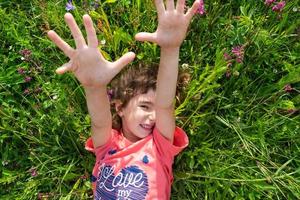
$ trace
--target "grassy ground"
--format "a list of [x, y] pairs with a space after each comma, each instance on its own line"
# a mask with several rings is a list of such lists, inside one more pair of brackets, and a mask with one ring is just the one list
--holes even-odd
[[[300, 199], [300, 21], [300, 0], [289, 0], [281, 13], [275, 12], [261, 0], [205, 0], [206, 15], [194, 17], [188, 36], [181, 49], [181, 58], [182, 70], [190, 73], [189, 85], [185, 87], [184, 98], [177, 98], [177, 124], [185, 129], [190, 139], [190, 146], [176, 158], [174, 169], [174, 182], [172, 188], [172, 199]], [[92, 199], [92, 194], [89, 179], [94, 162], [93, 155], [84, 150], [84, 143], [90, 134], [90, 119], [87, 112], [83, 90], [71, 74], [59, 76], [54, 73], [55, 69], [68, 60], [46, 37], [46, 32], [52, 28], [71, 44], [73, 39], [63, 19], [66, 1], [50, 0], [16, 1], [0, 0], [0, 7], [0, 149], [1, 153], [0, 174], [0, 199]], [[134, 41], [133, 35], [140, 31], [153, 31], [156, 27], [156, 14], [151, 0], [137, 0], [101, 1], [100, 6], [95, 9], [95, 1], [74, 1], [76, 9], [72, 11], [82, 28], [82, 14], [89, 13], [94, 20], [98, 35], [103, 44], [102, 51], [108, 59], [114, 60], [125, 52], [134, 50], [138, 55], [135, 64], [140, 61], [149, 62], [159, 62], [159, 48], [153, 45]]]

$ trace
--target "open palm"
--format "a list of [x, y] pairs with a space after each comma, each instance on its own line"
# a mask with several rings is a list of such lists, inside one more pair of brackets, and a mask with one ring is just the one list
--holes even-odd
[[179, 47], [185, 38], [186, 36], [187, 29], [193, 16], [200, 5], [200, 1], [196, 0], [191, 8], [185, 13], [185, 0], [177, 0], [176, 8], [174, 0], [166, 0], [166, 7], [164, 4], [163, 0], [155, 0], [155, 5], [157, 10], [158, 16], [158, 25], [157, 29], [154, 33], [150, 33], [142, 32], [137, 34], [135, 38], [140, 41], [148, 41], [156, 43], [160, 46], [169, 48], [170, 47]]
[[76, 50], [71, 47], [64, 41], [52, 30], [48, 32], [48, 36], [71, 60], [55, 71], [59, 74], [62, 74], [66, 72], [73, 72], [76, 77], [84, 87], [98, 87], [102, 86], [107, 85], [120, 70], [134, 59], [135, 54], [131, 52], [125, 54], [118, 60], [114, 62], [110, 62], [104, 59], [97, 47], [98, 47], [98, 41], [94, 27], [91, 19], [89, 15], [84, 15], [83, 20], [87, 35], [87, 44], [76, 22], [71, 14], [67, 13], [65, 16], [65, 20], [68, 25], [70, 29], [76, 45]]

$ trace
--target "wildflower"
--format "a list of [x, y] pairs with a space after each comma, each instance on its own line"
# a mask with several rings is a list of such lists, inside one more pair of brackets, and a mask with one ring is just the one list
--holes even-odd
[[226, 73], [226, 78], [230, 78], [231, 76], [231, 72], [230, 68], [227, 68]]
[[4, 166], [8, 165], [8, 161], [4, 160], [2, 162], [3, 167]]
[[287, 109], [287, 111], [289, 114], [293, 114], [298, 112], [298, 110], [296, 109]]
[[269, 6], [276, 1], [274, 0], [265, 0], [265, 3], [264, 4], [268, 6]]
[[292, 11], [293, 9], [293, 12], [297, 12], [298, 10], [298, 8], [297, 7], [293, 7]]
[[237, 77], [241, 74], [237, 71], [234, 71], [233, 75]]
[[238, 63], [242, 63], [243, 62], [244, 54], [244, 46], [236, 46], [232, 48], [232, 53], [236, 56], [236, 60]]
[[104, 39], [100, 41], [101, 46], [102, 45], [105, 45], [106, 44], [106, 40]]
[[22, 75], [26, 73], [24, 72], [26, 72], [24, 68], [18, 68], [18, 70], [17, 70], [19, 74], [21, 74]]
[[42, 88], [41, 87], [37, 87], [34, 91], [37, 95], [39, 93], [42, 92]]
[[70, 12], [68, 11], [71, 11], [75, 9], [75, 7], [72, 3], [72, 0], [68, 0], [67, 4], [66, 5], [66, 9], [65, 7], [66, 11]]
[[273, 5], [272, 10], [275, 12], [282, 12], [283, 8], [284, 8], [286, 3], [284, 2], [286, 1], [280, 1], [282, 2], [278, 2], [274, 7]]
[[285, 85], [284, 90], [285, 92], [289, 93], [293, 91], [293, 89], [290, 84], [286, 84], [288, 85]]
[[36, 177], [38, 174], [36, 169], [35, 168], [31, 168], [29, 171], [31, 174], [31, 176]]
[[227, 61], [232, 59], [232, 58], [229, 54], [225, 52], [223, 55], [225, 60]]
[[200, 0], [200, 4], [198, 9], [197, 12], [198, 14], [203, 15], [205, 14], [204, 4], [204, 0]]
[[39, 192], [38, 195], [38, 200], [48, 199], [49, 198], [51, 193], [43, 193]]
[[28, 49], [24, 49], [19, 52], [19, 53], [26, 58], [27, 58], [33, 53]]
[[99, 0], [97, 0], [91, 3], [91, 6], [93, 6], [95, 10], [96, 9], [98, 8], [100, 4], [99, 5]]
[[26, 88], [23, 93], [26, 95], [30, 94], [30, 89]]
[[27, 76], [24, 78], [25, 82], [29, 83], [27, 82], [29, 82], [33, 79], [31, 78], [33, 77]]

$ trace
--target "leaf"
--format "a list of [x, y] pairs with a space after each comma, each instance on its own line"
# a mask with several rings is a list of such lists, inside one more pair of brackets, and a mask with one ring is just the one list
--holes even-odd
[[115, 3], [117, 1], [115, 0], [107, 0], [103, 3]]
[[275, 173], [274, 176], [275, 174], [275, 176], [279, 174], [281, 170], [282, 171], [292, 160], [293, 162], [293, 159], [288, 160], [286, 163], [285, 163], [279, 168], [278, 169]]

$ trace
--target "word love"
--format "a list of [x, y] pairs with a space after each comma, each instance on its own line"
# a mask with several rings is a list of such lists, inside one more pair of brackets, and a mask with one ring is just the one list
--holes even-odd
[[115, 176], [114, 173], [114, 167], [109, 166], [105, 166], [105, 164], [104, 164], [100, 167], [103, 169], [99, 172], [101, 173], [99, 177], [100, 182], [99, 186], [100, 188], [104, 188], [108, 191], [112, 191], [116, 188], [118, 187], [122, 187], [126, 189], [128, 186], [132, 186], [137, 188], [141, 187], [144, 183], [143, 177], [143, 173], [142, 172], [138, 173], [132, 172], [125, 173], [125, 174], [121, 172], [119, 173]]

